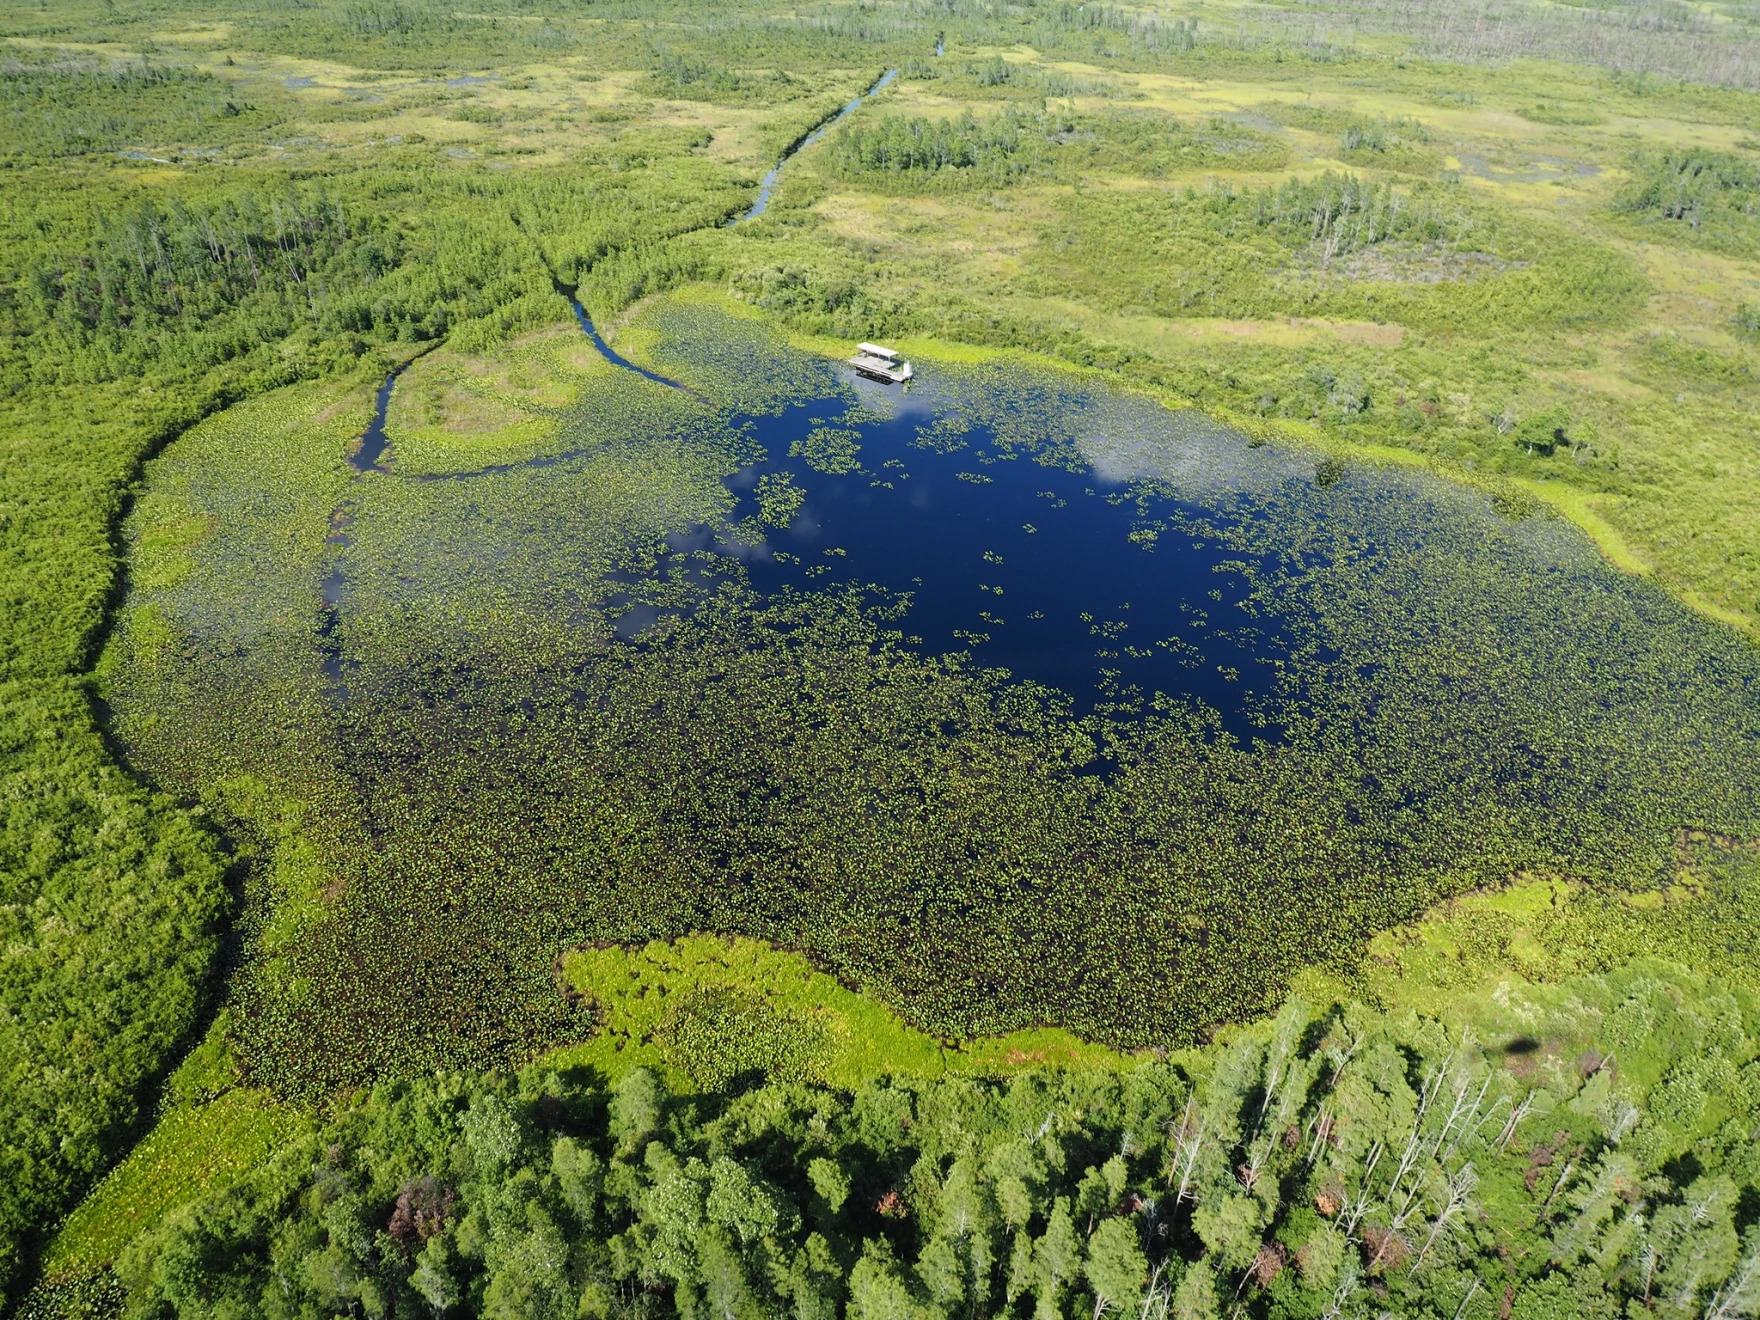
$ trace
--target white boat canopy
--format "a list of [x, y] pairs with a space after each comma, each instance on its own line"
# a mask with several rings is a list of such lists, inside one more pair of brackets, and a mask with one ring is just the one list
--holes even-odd
[[870, 343], [863, 342], [858, 345], [858, 352], [888, 361], [896, 362], [902, 358], [902, 354], [895, 350]]

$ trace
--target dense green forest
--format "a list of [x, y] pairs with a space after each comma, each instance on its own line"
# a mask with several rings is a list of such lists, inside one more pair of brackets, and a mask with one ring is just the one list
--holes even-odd
[[[1760, 1313], [1753, 640], [1760, 634], [1760, 482], [1750, 437], [1760, 371], [1760, 23], [1742, 4], [1462, 7], [956, 0], [807, 5], [522, 0], [471, 11], [433, 0], [38, 0], [0, 26], [0, 1309], [34, 1315], [1139, 1315], [1744, 1316]], [[806, 497], [777, 474], [734, 516], [757, 425], [818, 390], [854, 339], [897, 339], [941, 374], [928, 450], [1081, 466], [1083, 409], [1163, 448], [1123, 489], [1137, 537], [1224, 545], [1216, 608], [1314, 613], [1278, 655], [1305, 705], [1256, 746], [1183, 705], [1111, 722], [965, 657], [921, 656], [884, 606], [828, 592], [764, 606], [678, 549], [702, 526], [779, 536]], [[757, 935], [835, 972], [783, 1002], [760, 968], [677, 991], [570, 982], [569, 958], [699, 931]], [[862, 475], [871, 413], [853, 396], [816, 419], [797, 455], [815, 473]], [[1244, 439], [1203, 447], [1099, 401], [1115, 387], [1209, 414]], [[1283, 481], [1166, 512], [1190, 452]], [[407, 364], [390, 406], [391, 467], [358, 475], [347, 463], [388, 372]], [[908, 1040], [859, 1066], [823, 1064], [837, 1031]], [[685, 390], [615, 369], [574, 326], [577, 307], [624, 358]], [[765, 173], [794, 148], [763, 213], [744, 219]], [[683, 620], [629, 647], [624, 617]], [[1098, 618], [1104, 648], [1142, 639]]]
[[[1747, 1222], [1759, 1165], [1746, 1130], [1760, 1120], [1755, 1063], [1731, 1089], [1730, 1126], [1692, 1175], [1657, 1176], [1680, 1142], [1680, 1111], [1641, 1115], [1608, 1085], [1614, 1063], [1597, 1054], [1518, 1079], [1468, 1034], [1356, 1012], [1318, 1019], [1301, 1003], [1195, 1065], [1149, 1062], [1127, 1072], [1026, 1073], [1010, 1081], [873, 1082], [848, 1094], [778, 1081], [726, 1097], [674, 1099], [642, 1068], [605, 1087], [581, 1076], [537, 1070], [474, 1081], [454, 1076], [385, 1086], [296, 1139], [260, 1172], [137, 1241], [117, 1270], [130, 1315], [416, 1315], [461, 1309], [488, 1315], [633, 1314], [907, 1317], [970, 1314], [1221, 1316], [1249, 1301], [1276, 1314], [1435, 1313], [1616, 1317], [1630, 1305], [1668, 1315], [1748, 1316], [1760, 1301], [1760, 1237]], [[1713, 1021], [1683, 1017], [1662, 982], [1637, 976], [1607, 1020], [1624, 1044], [1661, 1025], [1750, 1049], [1735, 1000]]]

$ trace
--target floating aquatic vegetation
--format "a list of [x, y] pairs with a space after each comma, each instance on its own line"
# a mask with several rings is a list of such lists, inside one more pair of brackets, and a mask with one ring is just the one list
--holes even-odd
[[805, 438], [790, 445], [789, 457], [800, 457], [815, 471], [831, 475], [845, 475], [860, 470], [859, 459], [861, 432], [849, 429], [815, 426]]
[[806, 495], [802, 489], [794, 485], [788, 472], [765, 473], [758, 478], [755, 493], [761, 522], [770, 527], [786, 530], [805, 505]]
[[667, 373], [706, 396], [714, 405], [729, 412], [751, 415], [773, 414], [792, 401], [848, 389], [830, 363], [789, 348], [760, 324], [686, 304], [663, 303], [649, 311], [642, 323], [658, 335], [651, 355]]
[[[559, 991], [552, 963], [564, 948], [716, 930], [785, 942], [939, 1034], [997, 1033], [1048, 1021], [1126, 1045], [1180, 1041], [1275, 1001], [1291, 973], [1460, 890], [1529, 869], [1641, 887], [1665, 871], [1678, 825], [1750, 835], [1760, 794], [1760, 669], [1751, 650], [1641, 581], [1616, 575], [1563, 523], [1505, 519], [1483, 496], [1410, 471], [1350, 466], [1321, 477], [1312, 460], [1069, 378], [1017, 367], [927, 368], [911, 396], [867, 391], [744, 322], [665, 302], [645, 313], [655, 359], [710, 403], [627, 376], [629, 395], [592, 376], [541, 457], [430, 481], [398, 467], [345, 484], [342, 430], [279, 396], [200, 428], [161, 459], [135, 521], [140, 562], [180, 566], [137, 582], [119, 673], [118, 725], [153, 772], [236, 813], [240, 770], [277, 786], [277, 860], [306, 847], [302, 884], [324, 904], [246, 978], [237, 1023], [251, 1075], [294, 1090], [525, 1056], [592, 1031], [591, 1018]], [[991, 666], [1039, 626], [1073, 645], [1066, 671]], [[681, 1052], [705, 1021], [724, 1028], [752, 1006], [716, 999], [674, 1024]], [[241, 674], [260, 675], [261, 700], [215, 702]], [[261, 447], [289, 457], [263, 487]]]

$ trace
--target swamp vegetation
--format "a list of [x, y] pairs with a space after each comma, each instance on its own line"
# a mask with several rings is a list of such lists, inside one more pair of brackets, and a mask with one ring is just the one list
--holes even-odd
[[[0, 692], [0, 1306], [30, 1316], [1357, 1316], [1749, 1316], [1760, 1312], [1760, 655], [1760, 484], [1752, 444], [1760, 296], [1760, 30], [1741, 6], [1507, 7], [1464, 29], [1460, 6], [984, 3], [682, 6], [656, 0], [508, 4], [43, 0], [0, 19]], [[863, 383], [836, 364], [856, 339], [901, 343], [919, 368], [908, 395]]]
[[[1755, 831], [1756, 669], [1748, 647], [1641, 582], [1617, 575], [1561, 523], [1506, 519], [1484, 496], [1414, 474], [1360, 466], [1337, 472], [1144, 402], [1022, 367], [929, 368], [907, 404], [863, 395], [749, 321], [661, 299], [629, 325], [653, 333], [650, 361], [690, 393], [614, 370], [585, 375], [538, 458], [428, 472], [419, 441], [359, 478], [339, 466], [336, 425], [286, 428], [294, 409], [267, 398], [206, 422], [153, 464], [132, 524], [139, 581], [106, 661], [104, 693], [128, 759], [188, 797], [220, 801], [240, 783], [279, 799], [323, 804], [332, 853], [306, 881], [345, 885], [328, 914], [252, 973], [245, 1074], [278, 1092], [316, 1094], [392, 1071], [503, 1063], [587, 1030], [552, 985], [556, 949], [729, 930], [799, 947], [945, 1037], [1055, 1023], [1128, 1048], [1187, 1043], [1208, 1026], [1270, 1007], [1296, 968], [1450, 894], [1531, 870], [1646, 888], [1667, 877], [1679, 820], [1743, 838]], [[845, 509], [815, 463], [857, 492], [923, 508], [928, 534], [891, 504]], [[175, 526], [212, 528], [194, 544], [157, 549]], [[1042, 545], [1052, 556], [1017, 580], [1008, 567]], [[420, 361], [398, 383], [413, 393], [430, 377]]]

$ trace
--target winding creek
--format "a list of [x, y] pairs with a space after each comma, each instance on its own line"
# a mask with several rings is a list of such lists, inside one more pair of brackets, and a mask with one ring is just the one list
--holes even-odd
[[571, 292], [566, 295], [579, 326], [603, 357], [614, 365], [633, 372], [648, 380], [674, 389], [685, 390], [678, 382], [630, 362], [611, 348], [593, 324], [579, 299]]
[[767, 209], [783, 168], [794, 155], [821, 139], [827, 132], [892, 82], [898, 73], [896, 68], [884, 72], [869, 89], [847, 104], [788, 148], [775, 166], [766, 173], [761, 182], [758, 197], [749, 209], [728, 223], [736, 224], [763, 214]]
[[[416, 359], [412, 358], [394, 367], [377, 390], [373, 415], [355, 448], [345, 458], [357, 474], [393, 472], [386, 460], [393, 455], [386, 427], [389, 406], [397, 380]], [[897, 68], [886, 70], [871, 86], [786, 149], [777, 163], [763, 176], [757, 197], [749, 209], [727, 223], [732, 225], [765, 213], [786, 163], [895, 80]], [[322, 585], [322, 613], [319, 629], [327, 677], [340, 688], [343, 662], [335, 639], [345, 579], [340, 565], [327, 574]], [[612, 364], [655, 383], [698, 396], [674, 380], [629, 361], [613, 349], [598, 330], [573, 290], [558, 288], [567, 299], [580, 328], [601, 355]], [[346, 502], [332, 511], [328, 543], [342, 552], [351, 549], [354, 541], [348, 530], [355, 516]], [[460, 476], [492, 476], [509, 470], [515, 465], [498, 465]], [[459, 478], [424, 476], [417, 480], [450, 480]], [[941, 56], [944, 45], [938, 38], [936, 54]], [[557, 459], [542, 459], [535, 461], [542, 466]]]

